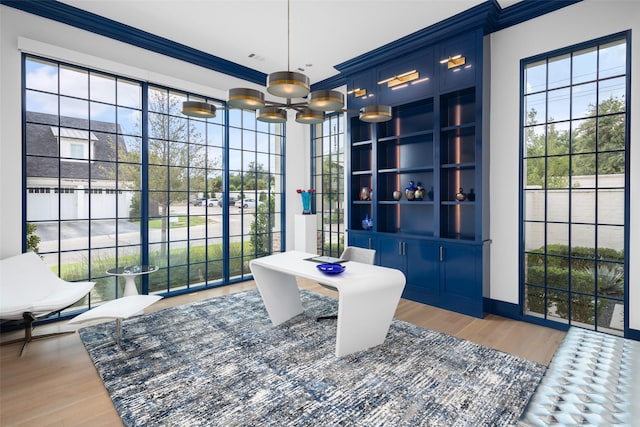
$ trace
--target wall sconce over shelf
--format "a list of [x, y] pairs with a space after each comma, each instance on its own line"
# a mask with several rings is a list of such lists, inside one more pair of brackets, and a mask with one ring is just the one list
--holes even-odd
[[466, 62], [466, 58], [460, 54], [456, 54], [458, 55], [450, 56], [440, 61], [441, 64], [447, 64], [447, 68], [449, 69], [453, 68], [458, 67], [465, 64]]
[[417, 80], [420, 76], [418, 71], [414, 69], [415, 70], [408, 71], [391, 77], [378, 82], [378, 85], [387, 84], [387, 88], [392, 88], [399, 85], [408, 83]]
[[351, 90], [350, 89], [347, 93], [348, 95], [352, 94], [356, 97], [365, 97], [367, 94], [367, 90], [365, 89], [360, 88], [356, 88]]

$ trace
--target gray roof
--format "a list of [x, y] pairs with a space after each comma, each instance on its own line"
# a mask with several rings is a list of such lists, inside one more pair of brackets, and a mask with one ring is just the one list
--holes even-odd
[[[85, 179], [91, 178], [96, 179], [115, 179], [116, 145], [121, 154], [127, 151], [119, 126], [113, 123], [60, 116], [42, 113], [26, 112], [26, 121], [27, 176], [34, 177]], [[59, 151], [57, 134], [69, 137], [91, 138], [93, 144], [93, 150], [92, 162], [65, 161], [58, 158]]]

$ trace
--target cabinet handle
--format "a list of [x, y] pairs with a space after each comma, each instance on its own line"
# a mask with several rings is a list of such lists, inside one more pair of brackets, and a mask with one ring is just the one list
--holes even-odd
[[405, 256], [406, 256], [406, 242], [402, 242], [402, 255]]
[[368, 249], [371, 249], [371, 238], [368, 238]]
[[398, 254], [402, 256], [403, 255], [402, 248], [402, 243], [404, 242], [398, 242]]
[[439, 258], [440, 262], [443, 262], [444, 258], [444, 249], [441, 245], [439, 248]]

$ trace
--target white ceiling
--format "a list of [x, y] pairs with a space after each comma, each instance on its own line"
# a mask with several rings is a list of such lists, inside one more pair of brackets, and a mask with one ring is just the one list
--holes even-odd
[[[65, 3], [231, 61], [265, 73], [287, 70], [287, 1], [283, 0], [61, 0]], [[300, 67], [313, 83], [338, 74], [333, 66], [436, 23], [485, 1], [481, 0], [290, 0], [290, 70]], [[522, 0], [499, 0], [500, 7], [504, 8]]]

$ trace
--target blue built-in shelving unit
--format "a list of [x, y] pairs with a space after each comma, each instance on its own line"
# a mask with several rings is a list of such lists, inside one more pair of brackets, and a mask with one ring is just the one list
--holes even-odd
[[[353, 109], [376, 103], [391, 105], [393, 109], [393, 120], [375, 124], [362, 122], [353, 114], [349, 121], [350, 152], [349, 213], [349, 244], [377, 249], [377, 264], [402, 270], [408, 279], [402, 297], [478, 317], [483, 317], [483, 269], [488, 260], [487, 198], [483, 164], [486, 159], [482, 144], [483, 126], [482, 105], [483, 29], [479, 26], [460, 35], [443, 39], [402, 54], [398, 59], [388, 58], [379, 64], [363, 61], [366, 66], [344, 67], [341, 71], [345, 76], [349, 92], [358, 88], [361, 92], [348, 94], [348, 108]], [[423, 185], [425, 192], [423, 200], [394, 199], [393, 194], [396, 190], [404, 191], [410, 180]], [[389, 85], [381, 82], [394, 76], [402, 76], [408, 73], [417, 74], [411, 82]], [[464, 59], [464, 63], [451, 68], [445, 59], [459, 56]], [[362, 219], [366, 217], [374, 218], [372, 230], [363, 230]], [[368, 187], [373, 190], [368, 200], [361, 200], [361, 187]], [[465, 195], [464, 200], [459, 200], [460, 189]]]

